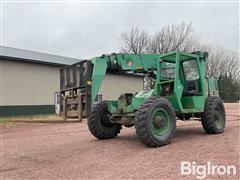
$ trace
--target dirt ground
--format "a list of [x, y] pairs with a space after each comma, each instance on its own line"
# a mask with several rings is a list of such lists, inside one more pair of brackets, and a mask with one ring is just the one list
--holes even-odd
[[185, 122], [179, 121], [177, 124], [177, 130], [171, 144], [158, 148], [147, 148], [137, 139], [134, 128], [123, 128], [121, 134], [116, 138], [108, 140], [97, 140], [89, 133], [86, 122], [81, 123], [72, 121], [65, 123], [56, 117], [21, 118], [9, 119], [15, 122], [1, 122], [1, 160], [0, 175], [1, 179], [195, 179], [195, 176], [180, 176], [180, 161], [194, 161], [198, 164], [206, 164], [210, 160], [212, 164], [219, 165], [235, 165], [237, 168], [237, 176], [221, 176], [217, 175], [209, 176], [205, 179], [239, 179], [240, 166], [239, 163], [240, 139], [239, 135], [240, 131], [240, 108], [239, 104], [225, 104], [227, 115], [227, 121], [225, 133], [216, 135], [206, 135], [203, 129], [200, 122], [191, 121]]

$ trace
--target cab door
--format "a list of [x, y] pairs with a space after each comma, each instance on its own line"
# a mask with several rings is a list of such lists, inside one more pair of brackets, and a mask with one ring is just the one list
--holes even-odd
[[202, 75], [201, 70], [200, 63], [198, 58], [193, 58], [193, 59], [182, 61], [181, 63], [182, 75], [183, 73], [182, 80], [183, 86], [184, 86], [181, 99], [182, 107], [186, 113], [187, 112], [191, 113], [198, 112], [202, 112], [204, 107], [204, 93], [205, 85], [202, 81], [204, 77]]

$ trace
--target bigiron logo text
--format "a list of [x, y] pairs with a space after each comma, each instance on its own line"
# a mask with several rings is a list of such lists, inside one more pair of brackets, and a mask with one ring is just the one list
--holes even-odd
[[181, 175], [184, 176], [194, 176], [198, 179], [203, 179], [207, 177], [208, 176], [232, 176], [236, 175], [236, 166], [232, 165], [219, 165], [213, 164], [209, 161], [208, 160], [207, 164], [198, 164], [194, 161], [190, 162], [186, 161], [181, 161]]

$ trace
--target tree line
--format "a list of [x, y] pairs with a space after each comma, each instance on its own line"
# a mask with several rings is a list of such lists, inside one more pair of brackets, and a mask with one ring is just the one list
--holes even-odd
[[[212, 77], [218, 79], [219, 93], [222, 98], [225, 102], [236, 102], [240, 100], [240, 69], [239, 52], [232, 50], [226, 49], [222, 47], [207, 45], [200, 42], [200, 35], [196, 32], [191, 23], [182, 22], [181, 24], [172, 24], [161, 28], [154, 33], [150, 33], [137, 27], [132, 27], [129, 31], [124, 31], [121, 35], [121, 47], [120, 51], [124, 53], [138, 54], [141, 53], [165, 53], [171, 51], [177, 50], [189, 52], [198, 51], [207, 51], [209, 55], [206, 64], [206, 72], [207, 76]], [[150, 84], [152, 82], [145, 82]]]

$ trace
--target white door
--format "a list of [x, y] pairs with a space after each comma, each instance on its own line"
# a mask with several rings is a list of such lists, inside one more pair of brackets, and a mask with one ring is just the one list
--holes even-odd
[[55, 110], [55, 114], [59, 114], [60, 112], [60, 92], [55, 92], [54, 94], [54, 98]]

